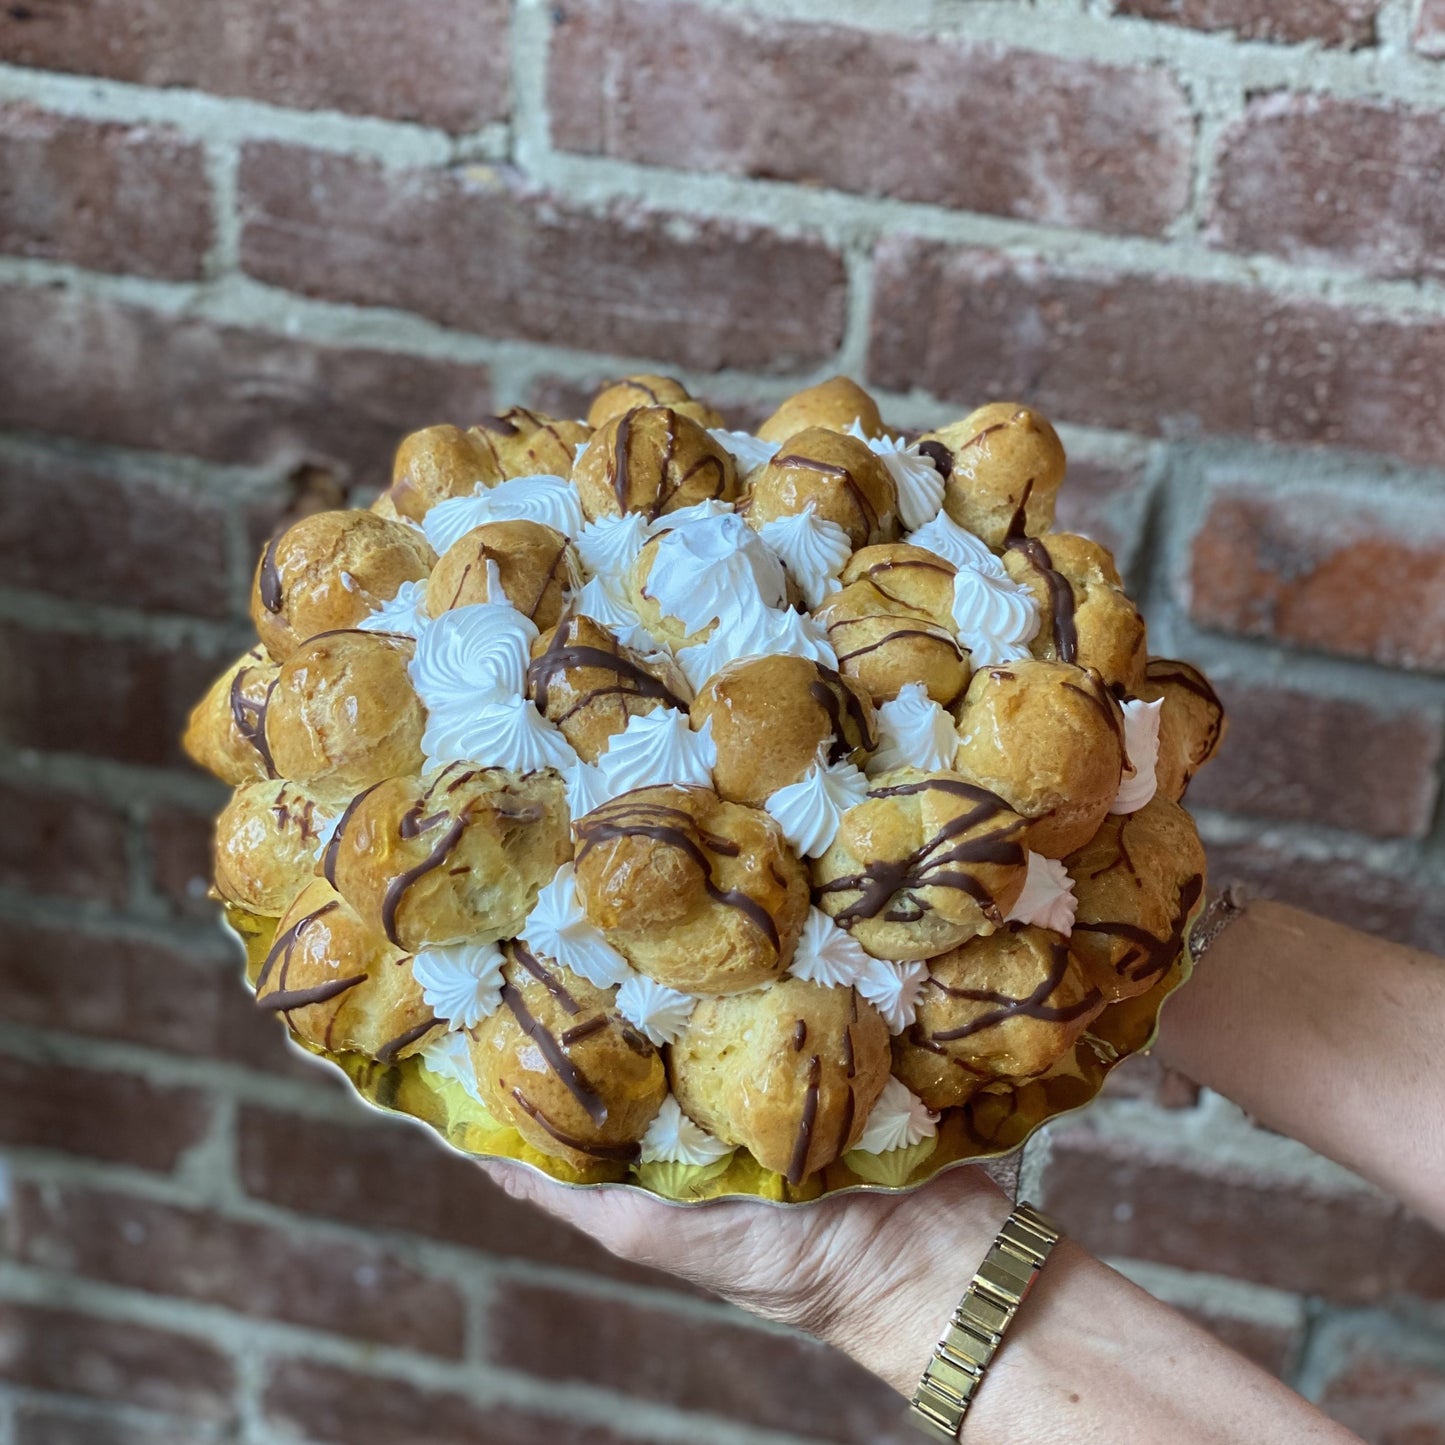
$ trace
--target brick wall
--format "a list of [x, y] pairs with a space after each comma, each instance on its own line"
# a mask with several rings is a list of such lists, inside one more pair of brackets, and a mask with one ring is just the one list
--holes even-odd
[[[0, 1445], [163, 1445], [215, 1441], [769, 1445], [909, 1439], [884, 1392], [815, 1346], [761, 1329], [516, 1208], [414, 1130], [368, 1118], [252, 1015], [201, 893], [210, 784], [181, 768], [174, 738], [188, 701], [242, 641], [248, 559], [278, 520], [379, 481], [401, 430], [523, 400], [570, 413], [597, 379], [640, 366], [674, 371], [744, 422], [796, 386], [844, 369], [868, 381], [897, 425], [930, 423], [999, 394], [1032, 399], [1063, 423], [1073, 462], [1063, 514], [1116, 546], [1148, 608], [1155, 649], [1203, 661], [1235, 708], [1232, 746], [1193, 794], [1218, 869], [1382, 933], [1440, 949], [1445, 935], [1445, 842], [1438, 803], [1445, 663], [1445, 5], [1434, 0], [791, 0], [769, 6], [634, 0], [235, 0], [13, 0], [0, 19], [0, 809], [25, 825], [0, 832], [0, 1137], [7, 1147], [0, 1294]], [[1445, 1440], [1445, 1245], [1357, 1181], [1142, 1060], [1127, 1066], [1105, 1103], [1029, 1151], [1028, 1186], [1082, 1238], [1381, 1445]]]

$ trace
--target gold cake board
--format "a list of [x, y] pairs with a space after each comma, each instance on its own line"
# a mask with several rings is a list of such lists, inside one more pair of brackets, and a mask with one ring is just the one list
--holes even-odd
[[[427, 1071], [417, 1056], [384, 1065], [355, 1053], [333, 1053], [302, 1043], [287, 1031], [288, 1042], [303, 1054], [342, 1071], [363, 1101], [384, 1113], [401, 1115], [426, 1126], [455, 1151], [471, 1159], [507, 1159], [528, 1166], [570, 1188], [632, 1188], [674, 1205], [695, 1205], [723, 1199], [748, 1199], [789, 1206], [849, 1192], [896, 1194], [914, 1191], [946, 1170], [969, 1164], [987, 1165], [994, 1174], [1044, 1123], [1083, 1108], [1098, 1095], [1109, 1073], [1127, 1056], [1148, 1050], [1156, 1037], [1162, 1004], [1193, 972], [1190, 937], [1198, 908], [1186, 928], [1180, 956], [1146, 993], [1109, 1006], [1071, 1050], [1044, 1077], [978, 1094], [964, 1106], [945, 1112], [935, 1139], [886, 1156], [847, 1155], [797, 1186], [758, 1164], [744, 1149], [715, 1166], [642, 1165], [636, 1177], [623, 1180], [586, 1173], [529, 1146], [517, 1131], [495, 1119], [460, 1087]], [[226, 905], [224, 921], [246, 950], [246, 980], [252, 987], [271, 945], [277, 921]]]

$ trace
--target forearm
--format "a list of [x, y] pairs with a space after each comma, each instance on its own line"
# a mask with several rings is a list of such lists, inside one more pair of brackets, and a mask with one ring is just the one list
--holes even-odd
[[[1329, 1421], [1298, 1396], [1065, 1239], [1053, 1252], [980, 1387], [963, 1432], [964, 1445], [1158, 1445], [1252, 1445], [1261, 1439], [1358, 1445], [1356, 1436]], [[910, 1395], [950, 1314], [1009, 1209], [998, 1192], [940, 1188], [938, 1211], [911, 1225], [914, 1261], [907, 1274], [823, 1323], [824, 1336], [904, 1395]]]
[[1445, 1224], [1445, 980], [1445, 960], [1373, 938], [1281, 905], [1261, 902], [1253, 904], [1212, 943], [1192, 981], [1165, 1005], [1157, 1049], [1165, 1062], [1235, 1101], [1253, 1117], [1366, 1175], [1435, 1223]]

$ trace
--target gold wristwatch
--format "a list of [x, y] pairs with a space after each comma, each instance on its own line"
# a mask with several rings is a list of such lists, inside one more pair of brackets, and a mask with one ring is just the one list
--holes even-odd
[[932, 1354], [908, 1409], [911, 1419], [926, 1434], [939, 1442], [956, 1442], [972, 1400], [1008, 1328], [1060, 1234], [1050, 1222], [1027, 1203], [1019, 1203], [1009, 1216], [959, 1303]]

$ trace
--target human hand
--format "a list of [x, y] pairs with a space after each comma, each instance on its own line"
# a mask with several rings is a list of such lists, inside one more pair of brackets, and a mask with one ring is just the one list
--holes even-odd
[[517, 1164], [490, 1160], [481, 1166], [512, 1197], [533, 1203], [592, 1237], [612, 1252], [635, 1263], [676, 1274], [767, 1319], [800, 1328], [844, 1350], [901, 1391], [910, 1391], [947, 1314], [1009, 1211], [1007, 1198], [977, 1169], [950, 1170], [919, 1191], [905, 1195], [848, 1195], [788, 1209], [752, 1200], [721, 1201], [703, 1206], [674, 1207], [629, 1188], [569, 1189]]

